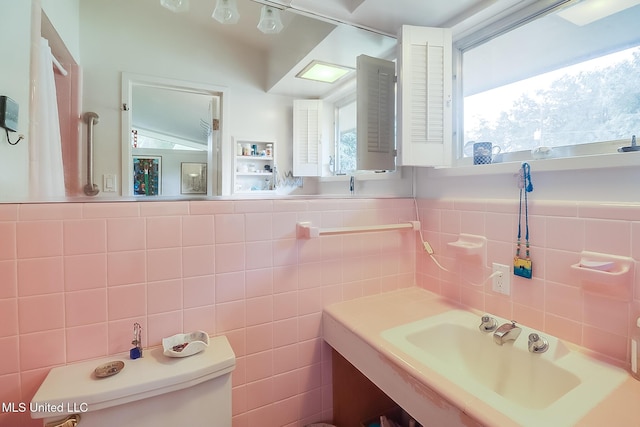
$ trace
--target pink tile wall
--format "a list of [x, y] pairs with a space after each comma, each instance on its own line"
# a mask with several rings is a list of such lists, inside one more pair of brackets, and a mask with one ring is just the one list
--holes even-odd
[[512, 276], [512, 295], [504, 296], [491, 291], [491, 282], [481, 285], [492, 271], [476, 257], [458, 255], [447, 243], [457, 240], [460, 233], [478, 234], [487, 237], [487, 266], [494, 262], [512, 265], [517, 234], [518, 214], [518, 200], [438, 200], [426, 199], [418, 201], [425, 235], [436, 251], [437, 258], [451, 273], [441, 272], [429, 258], [420, 251], [417, 256], [417, 281], [418, 285], [451, 298], [471, 307], [517, 321], [623, 362], [629, 364], [629, 338], [636, 319], [640, 314], [640, 273], [631, 274], [626, 284], [630, 297], [626, 299], [613, 298], [613, 293], [597, 294], [585, 292], [581, 280], [569, 266], [579, 262], [581, 250], [631, 257], [635, 260], [634, 271], [638, 271], [640, 256], [640, 205], [604, 204], [595, 203], [530, 201], [530, 237], [534, 276], [532, 280]]
[[[234, 427], [267, 426], [299, 426], [332, 418], [332, 396], [330, 354], [319, 329], [324, 304], [414, 285], [415, 272], [415, 236], [410, 232], [386, 232], [373, 235], [334, 236], [310, 240], [296, 240], [296, 221], [308, 221], [327, 227], [407, 221], [416, 217], [412, 199], [375, 199], [361, 200], [322, 199], [316, 200], [250, 201], [154, 202], [0, 205], [0, 347], [4, 349], [0, 371], [0, 402], [28, 402], [52, 366], [128, 351], [134, 321], [143, 325], [145, 346], [159, 346], [162, 337], [198, 329], [227, 336], [238, 358], [233, 377], [233, 403]], [[0, 414], [0, 425], [39, 425], [26, 414]]]

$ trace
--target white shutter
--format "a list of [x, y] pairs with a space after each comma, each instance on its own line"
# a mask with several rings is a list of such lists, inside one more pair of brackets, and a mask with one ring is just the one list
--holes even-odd
[[452, 163], [452, 109], [451, 105], [452, 87], [452, 38], [450, 29], [403, 26], [399, 40], [399, 74], [398, 103], [399, 107], [398, 122], [398, 144], [400, 164], [410, 166], [446, 166]]
[[395, 170], [395, 63], [385, 60], [364, 55], [359, 55], [357, 61], [357, 170]]
[[294, 100], [293, 107], [293, 172], [294, 176], [321, 176], [321, 126], [322, 100]]

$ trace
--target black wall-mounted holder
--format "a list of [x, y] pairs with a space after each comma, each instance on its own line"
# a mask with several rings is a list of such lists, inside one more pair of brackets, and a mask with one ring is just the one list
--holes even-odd
[[16, 132], [18, 127], [19, 104], [12, 99], [6, 96], [0, 96], [0, 127], [5, 129], [7, 137], [7, 142], [11, 145], [15, 145], [23, 139], [23, 135], [19, 135], [18, 139], [15, 142], [11, 142], [9, 135], [9, 131]]

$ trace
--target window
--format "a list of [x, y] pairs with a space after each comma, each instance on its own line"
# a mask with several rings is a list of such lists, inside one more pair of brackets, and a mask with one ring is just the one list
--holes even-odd
[[357, 131], [356, 122], [357, 118], [356, 109], [356, 100], [353, 95], [340, 102], [336, 103], [336, 138], [335, 171], [336, 174], [349, 174], [356, 170], [357, 148]]
[[[463, 111], [457, 115], [462, 119], [458, 127], [459, 157], [472, 157], [472, 143], [480, 141], [490, 141], [507, 153], [529, 152], [539, 146], [553, 147], [557, 153], [564, 146], [566, 155], [577, 155], [585, 145], [611, 141], [630, 140], [632, 135], [640, 131], [640, 31], [636, 30], [640, 12], [639, 4], [619, 11], [621, 2], [606, 2], [610, 6], [619, 6], [617, 11], [601, 7], [599, 14], [585, 17], [586, 8], [593, 0], [565, 2], [548, 12], [527, 10], [522, 12], [544, 14], [541, 18], [530, 20], [521, 25], [514, 23], [521, 17], [517, 16], [511, 21], [495, 24], [482, 37], [473, 35], [457, 42], [462, 80], [458, 98]], [[602, 152], [611, 151], [611, 145], [602, 144]]]

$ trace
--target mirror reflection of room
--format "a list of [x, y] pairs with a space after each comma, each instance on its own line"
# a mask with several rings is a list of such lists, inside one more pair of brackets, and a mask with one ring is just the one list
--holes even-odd
[[[212, 17], [217, 1], [190, 1], [188, 10], [166, 7], [158, 0], [123, 1], [89, 0], [80, 2], [41, 0], [9, 7], [8, 12], [22, 25], [12, 33], [24, 34], [22, 72], [15, 80], [23, 93], [14, 95], [21, 103], [20, 133], [28, 139], [37, 138], [33, 107], [28, 105], [30, 28], [38, 28], [51, 47], [52, 57], [68, 70], [68, 76], [56, 72], [57, 102], [60, 112], [61, 141], [64, 167], [65, 195], [47, 195], [29, 194], [30, 153], [27, 142], [8, 153], [15, 158], [3, 166], [3, 174], [25, 176], [0, 196], [3, 201], [20, 201], [116, 199], [134, 197], [132, 157], [123, 151], [129, 150], [132, 129], [124, 129], [128, 116], [150, 115], [123, 94], [123, 74], [130, 74], [166, 80], [168, 89], [176, 84], [181, 85], [180, 95], [201, 91], [201, 87], [215, 87], [230, 94], [219, 98], [217, 111], [219, 130], [204, 152], [206, 160], [192, 152], [187, 159], [174, 160], [177, 145], [172, 146], [172, 154], [147, 153], [163, 159], [157, 161], [162, 177], [157, 196], [182, 197], [180, 163], [203, 163], [207, 165], [207, 196], [234, 195], [234, 140], [270, 141], [277, 145], [277, 175], [273, 178], [281, 195], [343, 192], [348, 186], [322, 182], [318, 177], [335, 175], [330, 166], [336, 152], [332, 122], [334, 104], [355, 92], [355, 57], [361, 54], [391, 58], [395, 51], [395, 38], [283, 8], [278, 10], [281, 23], [259, 27], [264, 9], [262, 4], [249, 0], [236, 0], [239, 20], [229, 26]], [[297, 99], [317, 99], [326, 106], [322, 124], [322, 149], [318, 176], [298, 178], [293, 173], [292, 105]], [[349, 72], [334, 83], [323, 83], [296, 76], [315, 61], [343, 66]], [[89, 165], [87, 123], [77, 120], [85, 112], [94, 112], [99, 118], [93, 130], [92, 179], [98, 189], [96, 197], [85, 197], [83, 190]], [[158, 98], [152, 104], [160, 116], [168, 117], [174, 104], [173, 119], [162, 122], [167, 126], [192, 107]], [[214, 125], [208, 112], [195, 113], [196, 131], [205, 132]], [[182, 138], [179, 129], [166, 130], [161, 139]], [[30, 23], [32, 9], [41, 8], [42, 21]], [[194, 138], [189, 136], [184, 151], [192, 151]], [[138, 140], [148, 138], [138, 129]]]

